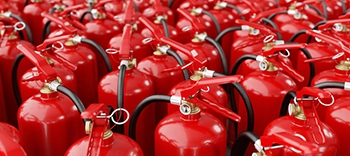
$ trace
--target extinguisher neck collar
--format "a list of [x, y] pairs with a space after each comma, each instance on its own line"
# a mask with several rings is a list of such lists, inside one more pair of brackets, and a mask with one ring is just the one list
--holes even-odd
[[163, 53], [158, 50], [157, 50], [153, 52], [153, 58], [156, 60], [165, 60], [168, 56], [168, 55]]
[[341, 76], [347, 76], [349, 75], [350, 65], [350, 61], [342, 61], [337, 65], [335, 67], [335, 71], [336, 75]]
[[190, 108], [190, 112], [185, 114], [186, 113], [181, 113], [181, 118], [185, 121], [196, 121], [200, 119], [201, 115], [201, 109], [197, 106], [195, 104], [184, 101], [182, 101], [180, 105], [180, 113], [181, 111], [182, 105], [186, 105]]

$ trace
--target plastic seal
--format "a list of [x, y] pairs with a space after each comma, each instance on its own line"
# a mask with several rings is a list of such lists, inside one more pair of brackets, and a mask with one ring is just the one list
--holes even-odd
[[171, 96], [170, 101], [171, 105], [172, 104], [180, 105], [182, 100], [182, 97], [180, 96]]
[[[50, 46], [54, 49], [57, 50], [62, 50], [64, 47], [63, 43], [58, 41], [54, 43]], [[60, 46], [57, 46], [58, 45]]]
[[195, 8], [194, 11], [196, 14], [202, 14], [203, 10], [202, 8]]
[[201, 33], [197, 35], [198, 39], [201, 39], [199, 40], [204, 41], [207, 36], [205, 33]]
[[129, 61], [125, 60], [123, 60], [120, 62], [120, 66], [124, 65], [124, 66], [128, 67], [129, 65]]
[[293, 15], [294, 18], [297, 19], [301, 19], [303, 16], [303, 14], [298, 11], [296, 11]]
[[158, 48], [161, 53], [166, 54], [167, 52], [170, 48], [168, 46], [162, 45], [164, 46], [159, 46], [159, 48]]
[[[109, 118], [111, 118], [112, 122], [118, 125], [123, 125], [124, 124], [129, 120], [130, 116], [129, 112], [125, 109], [123, 108], [118, 108], [114, 110], [108, 117]], [[126, 114], [127, 115], [125, 120], [121, 122], [118, 122], [114, 120], [113, 115], [117, 112], [119, 111], [124, 111]]]
[[192, 111], [190, 106], [187, 104], [181, 104], [179, 108], [181, 113], [184, 115], [188, 115], [191, 114], [191, 110]]
[[330, 93], [328, 94], [330, 94], [332, 99], [331, 103], [327, 104], [322, 102], [319, 98], [317, 98], [318, 102], [322, 105], [328, 107], [333, 105], [335, 101], [334, 96]]
[[259, 54], [256, 58], [256, 61], [261, 62], [265, 61], [265, 57], [260, 55]]
[[350, 90], [350, 82], [344, 82], [344, 89], [346, 90]]
[[163, 15], [160, 15], [156, 16], [157, 21], [166, 20], [166, 19]]
[[267, 64], [265, 61], [261, 61], [263, 62], [259, 62], [259, 68], [264, 71], [267, 70], [268, 65]]
[[250, 30], [250, 34], [253, 35], [259, 35], [260, 34], [260, 30], [258, 29], [253, 28], [251, 29]]
[[254, 144], [255, 149], [259, 152], [260, 152], [264, 149], [263, 148], [261, 145], [261, 140], [259, 139], [255, 141]]
[[269, 35], [265, 37], [263, 41], [265, 43], [271, 42], [274, 38], [274, 36], [273, 35]]
[[193, 28], [190, 26], [186, 26], [181, 29], [183, 31], [181, 32], [186, 32], [191, 30]]
[[228, 3], [226, 2], [220, 2], [219, 5], [220, 7], [225, 8], [227, 7]]
[[251, 27], [247, 25], [242, 25], [241, 28], [243, 30], [250, 30]]
[[105, 52], [109, 54], [116, 54], [120, 51], [119, 50], [112, 48], [108, 48], [110, 49], [106, 49]]
[[276, 45], [280, 45], [285, 44], [285, 41], [283, 40], [276, 40], [275, 43]]
[[12, 13], [9, 11], [5, 11], [7, 12], [3, 12], [2, 14], [4, 17], [9, 18], [10, 17]]
[[289, 10], [286, 12], [290, 15], [292, 15], [296, 14], [297, 11], [295, 10]]
[[283, 54], [280, 50], [279, 54], [283, 57], [288, 58], [290, 55], [290, 51], [287, 49], [285, 49], [286, 54]]
[[331, 58], [334, 59], [334, 60], [339, 58], [345, 54], [344, 52], [340, 52], [338, 53]]
[[153, 38], [152, 37], [148, 37], [142, 40], [143, 45], [144, 44], [147, 44], [151, 42], [152, 40], [153, 42]]
[[49, 89], [53, 91], [57, 91], [58, 86], [62, 85], [60, 83], [56, 81], [53, 81], [49, 83]]
[[25, 29], [26, 25], [24, 22], [16, 22], [13, 26], [14, 30], [16, 31], [20, 31]]
[[206, 93], [210, 91], [209, 85], [208, 87], [207, 85], [205, 91], [202, 87], [201, 90], [201, 91]]
[[73, 40], [73, 41], [77, 43], [81, 43], [83, 37], [79, 36], [80, 35], [76, 35], [72, 38]]
[[213, 76], [215, 71], [214, 70], [210, 70], [206, 69], [201, 73], [203, 73], [203, 77], [206, 78], [212, 78]]

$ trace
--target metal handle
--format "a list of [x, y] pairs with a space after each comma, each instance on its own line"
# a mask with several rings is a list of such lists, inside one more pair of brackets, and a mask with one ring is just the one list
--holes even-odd
[[127, 23], [124, 27], [122, 37], [121, 45], [119, 53], [119, 59], [124, 60], [131, 60], [130, 47], [131, 38], [132, 34], [132, 26], [128, 24]]
[[195, 27], [195, 31], [197, 31], [201, 32], [205, 30], [205, 27], [201, 24], [203, 23], [199, 20], [200, 19], [196, 17], [191, 15], [188, 11], [184, 10], [185, 9], [178, 8], [177, 11], [178, 12], [182, 15], [188, 20], [190, 21], [193, 27]]
[[197, 102], [206, 107], [230, 119], [234, 121], [239, 122], [241, 121], [241, 117], [237, 114], [226, 108], [214, 103], [206, 101], [206, 102], [199, 100]]
[[124, 23], [130, 24], [133, 23], [134, 20], [133, 20], [135, 12], [133, 2], [134, 1], [130, 0], [127, 2], [127, 4], [124, 15], [125, 16], [124, 19]]
[[[304, 88], [296, 93], [296, 99], [301, 99], [306, 95], [314, 97], [316, 99], [322, 100], [326, 99], [328, 99], [327, 101], [332, 99], [334, 99], [332, 94], [324, 90], [318, 88], [312, 87], [304, 87]], [[320, 102], [323, 103], [322, 101]], [[335, 100], [331, 100], [333, 101]]]
[[166, 36], [162, 33], [161, 29], [160, 29], [154, 24], [145, 17], [139, 17], [139, 21], [145, 25], [151, 32], [155, 38], [157, 38], [158, 41], [160, 38]]
[[319, 26], [318, 25], [318, 30], [321, 30], [329, 28], [329, 27], [335, 25], [333, 24], [342, 23], [348, 22], [346, 23], [350, 22], [350, 18], [346, 18], [348, 19], [340, 19], [330, 20], [326, 22], [326, 23]]

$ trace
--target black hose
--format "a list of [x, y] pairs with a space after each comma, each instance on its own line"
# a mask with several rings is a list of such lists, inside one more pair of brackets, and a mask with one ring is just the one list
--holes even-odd
[[171, 96], [165, 95], [152, 95], [142, 100], [137, 106], [134, 110], [130, 119], [129, 132], [129, 137], [134, 140], [136, 141], [136, 131], [137, 121], [140, 115], [145, 108], [151, 104], [155, 103], [156, 102], [170, 102], [171, 98]]
[[271, 14], [270, 17], [269, 15], [267, 19], [273, 20], [272, 19], [277, 15], [284, 14], [288, 14], [288, 11], [284, 10], [286, 11], [275, 12], [277, 13]]
[[342, 13], [343, 15], [347, 13], [347, 9], [345, 3], [345, 1], [344, 0], [340, 0], [342, 8]]
[[256, 60], [256, 57], [258, 56], [251, 54], [246, 54], [244, 55], [239, 58], [238, 58], [233, 67], [231, 71], [230, 75], [236, 75], [236, 74], [238, 70], [238, 69], [242, 63], [246, 60]]
[[140, 12], [138, 7], [136, 3], [135, 2], [134, 0], [133, 3], [133, 4], [135, 12]]
[[168, 7], [171, 9], [175, 0], [168, 0]]
[[245, 153], [248, 146], [250, 142], [254, 144], [260, 138], [257, 135], [250, 131], [245, 131], [241, 133], [240, 133], [236, 139], [233, 145], [232, 144], [232, 148], [230, 156], [244, 156]]
[[[47, 38], [46, 37], [50, 32], [51, 20], [48, 20], [45, 24], [43, 29], [42, 32], [42, 42], [45, 42], [43, 41]], [[54, 7], [50, 9], [49, 13], [50, 15], [53, 14], [56, 9], [56, 7]]]
[[221, 30], [220, 25], [217, 19], [209, 12], [205, 10], [202, 10], [202, 13], [210, 17], [214, 24], [216, 28], [218, 34], [220, 34]]
[[[174, 51], [169, 48], [166, 52], [167, 52], [167, 54], [175, 58], [179, 65], [181, 66], [185, 65], [184, 61], [183, 60], [180, 56], [181, 55], [179, 55]], [[186, 70], [182, 70], [184, 78], [184, 80], [189, 80], [190, 76], [189, 75], [188, 70], [184, 69]]]
[[245, 19], [244, 15], [243, 17], [241, 11], [235, 6], [231, 4], [227, 4], [227, 7], [232, 9], [236, 11], [239, 16], [240, 14], [240, 18], [243, 20], [245, 20]]
[[92, 15], [91, 11], [92, 10], [88, 10], [84, 12], [79, 20], [80, 23], [83, 23], [84, 19], [87, 14], [90, 14], [91, 16], [90, 17], [90, 21], [92, 21]]
[[29, 3], [29, 0], [25, 0], [25, 5], [26, 7]]
[[28, 41], [32, 43], [33, 43], [33, 38], [32, 33], [29, 26], [25, 20], [24, 20], [19, 16], [15, 14], [12, 14], [11, 12], [10, 17], [17, 19], [19, 21], [24, 23], [25, 25], [25, 30], [27, 34], [28, 38]]
[[[267, 23], [274, 28], [274, 29], [279, 30], [278, 26], [271, 20], [266, 18], [262, 18], [262, 21], [266, 23]], [[276, 32], [277, 38], [278, 40], [282, 40], [282, 34], [280, 32]]]
[[165, 20], [163, 19], [160, 20], [160, 21], [163, 27], [164, 33], [167, 38], [170, 38], [169, 29], [167, 24]]
[[21, 98], [20, 91], [17, 80], [18, 68], [20, 64], [21, 60], [25, 57], [25, 55], [21, 53], [17, 55], [14, 61], [12, 68], [11, 78], [12, 82], [12, 86], [14, 93], [14, 95], [18, 106], [19, 108], [22, 103], [22, 99]]
[[316, 11], [316, 12], [319, 16], [323, 17], [322, 13], [319, 9], [312, 5], [308, 5], [309, 8], [315, 11]]
[[209, 42], [218, 50], [222, 63], [224, 74], [226, 74], [227, 76], [228, 72], [228, 66], [226, 58], [225, 53], [220, 44], [213, 39], [208, 36], [207, 37], [206, 35], [205, 40]]
[[91, 12], [91, 11], [93, 8], [93, 3], [91, 1], [89, 4], [90, 17], [90, 21], [94, 20], [93, 19], [93, 16]]
[[85, 111], [85, 108], [83, 104], [79, 98], [74, 92], [67, 88], [61, 85], [60, 84], [57, 88], [57, 92], [58, 91], [64, 94], [71, 99], [77, 108], [80, 114]]
[[296, 96], [296, 92], [294, 91], [289, 91], [285, 96], [282, 102], [282, 104], [280, 110], [280, 117], [285, 116], [287, 114], [288, 108], [290, 101], [294, 99]]
[[304, 34], [306, 34], [306, 30], [301, 30], [297, 32], [291, 37], [292, 38], [288, 41], [291, 42], [295, 42], [296, 39], [300, 36]]
[[279, 0], [275, 0], [275, 4], [276, 3], [278, 8], [280, 8]]
[[108, 56], [103, 49], [99, 44], [91, 40], [86, 38], [82, 38], [81, 41], [83, 43], [84, 43], [88, 44], [92, 46], [98, 51], [99, 51], [99, 52], [103, 59], [107, 69], [108, 73], [112, 71], [112, 67], [109, 59]]
[[[118, 86], [117, 93], [118, 91], [117, 100], [117, 108], [124, 108], [124, 84], [125, 74], [127, 67], [125, 64], [122, 64], [120, 67], [118, 78]], [[121, 134], [124, 134], [124, 125], [122, 124], [117, 126], [117, 132]], [[121, 113], [118, 112], [119, 119], [124, 119], [124, 117], [123, 113], [119, 114]]]
[[228, 33], [231, 32], [239, 30], [242, 30], [241, 26], [233, 26], [235, 27], [230, 27], [224, 30], [220, 33], [218, 35], [215, 39], [216, 42], [220, 42], [220, 41], [223, 37], [224, 36]]
[[335, 82], [331, 81], [329, 82], [325, 82], [319, 83], [314, 85], [314, 87], [322, 89], [329, 88], [335, 88], [344, 89], [345, 87], [345, 83], [343, 82]]
[[323, 16], [327, 21], [329, 17], [328, 16], [327, 5], [325, 1], [326, 0], [322, 0], [322, 5], [324, 13]]

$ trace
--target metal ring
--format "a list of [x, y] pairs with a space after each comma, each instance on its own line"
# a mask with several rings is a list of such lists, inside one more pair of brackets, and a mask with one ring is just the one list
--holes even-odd
[[186, 32], [191, 30], [193, 28], [190, 26], [186, 26], [182, 28], [182, 32]]
[[284, 50], [288, 53], [286, 55], [284, 54], [280, 51], [279, 54], [283, 57], [288, 58], [290, 55], [290, 51], [287, 49]]
[[270, 42], [274, 39], [274, 35], [269, 35], [265, 37], [263, 42], [266, 43]]
[[144, 44], [146, 44], [152, 41], [154, 39], [151, 37], [149, 37], [142, 40], [143, 45]]
[[[26, 25], [24, 22], [18, 22], [13, 25], [13, 26], [16, 31], [20, 31], [24, 29], [25, 29]], [[22, 25], [22, 27], [20, 27], [18, 26]]]
[[112, 48], [108, 48], [110, 49], [106, 49], [105, 52], [109, 54], [116, 54], [120, 51], [119, 50]]
[[344, 52], [341, 52], [337, 54], [332, 57], [333, 60], [334, 58], [334, 60], [339, 58], [345, 54]]
[[208, 85], [206, 90], [203, 90], [201, 87], [201, 91], [206, 92], [206, 93], [210, 91], [210, 89]]
[[76, 10], [72, 10], [70, 13], [70, 15], [74, 16], [78, 16], [79, 14], [80, 13]]
[[191, 110], [192, 111], [190, 106], [187, 104], [181, 104], [179, 108], [181, 113], [184, 115], [188, 115], [191, 114]]
[[[56, 42], [54, 43], [50, 46], [56, 50], [62, 50], [64, 47], [63, 43], [58, 41]], [[59, 45], [61, 46], [59, 47], [55, 46], [56, 43]]]
[[331, 96], [332, 100], [332, 102], [328, 104], [323, 103], [319, 98], [317, 99], [320, 104], [324, 106], [328, 107], [334, 104], [335, 100], [333, 95], [332, 94], [328, 92]]
[[[118, 125], [121, 125], [126, 123], [129, 119], [130, 115], [128, 111], [126, 109], [122, 108], [118, 108], [116, 109], [107, 117], [112, 119], [112, 123], [113, 122]], [[114, 120], [113, 115], [118, 111], [124, 111], [127, 115], [126, 119], [122, 122], [118, 122]]]

